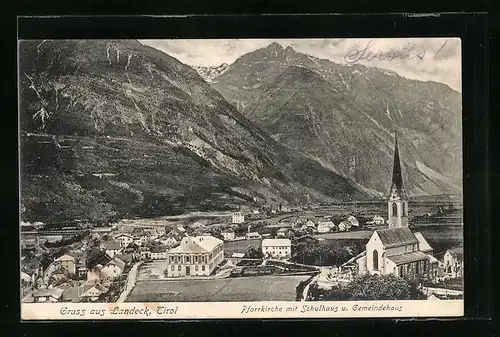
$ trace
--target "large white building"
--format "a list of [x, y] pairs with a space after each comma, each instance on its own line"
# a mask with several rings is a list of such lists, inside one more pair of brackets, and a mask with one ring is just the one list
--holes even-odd
[[262, 252], [264, 257], [268, 257], [282, 259], [287, 259], [291, 257], [291, 240], [287, 239], [262, 239]]
[[245, 218], [243, 213], [239, 212], [234, 212], [232, 215], [232, 222], [233, 224], [237, 224], [244, 223], [245, 222]]
[[134, 238], [132, 235], [125, 233], [123, 233], [116, 236], [115, 236], [114, 240], [120, 243], [120, 246], [124, 248], [128, 246], [130, 244], [134, 242]]
[[408, 206], [407, 195], [403, 185], [397, 140], [396, 137], [395, 144], [395, 149], [392, 184], [388, 201], [388, 219], [389, 229], [375, 230], [366, 246], [366, 250], [357, 260], [359, 274], [373, 274], [386, 275], [391, 274], [402, 277], [420, 276], [429, 277], [437, 277], [438, 260], [432, 256], [433, 250], [420, 232], [414, 233], [408, 226]]
[[167, 272], [167, 277], [207, 276], [209, 276], [217, 266], [222, 262], [224, 258], [223, 241], [212, 236], [203, 236], [189, 237], [183, 238], [179, 246], [169, 250], [166, 255], [168, 263]]
[[225, 241], [230, 241], [235, 239], [235, 232], [233, 231], [222, 231], [221, 234], [223, 237]]

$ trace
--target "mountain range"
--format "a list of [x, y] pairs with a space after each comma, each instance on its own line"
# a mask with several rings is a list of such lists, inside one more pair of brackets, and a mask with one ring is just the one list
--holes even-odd
[[[22, 41], [19, 45], [19, 75], [21, 150], [21, 208], [23, 221], [40, 221], [48, 223], [65, 223], [79, 220], [103, 223], [126, 217], [170, 215], [193, 210], [233, 209], [246, 205], [254, 207], [265, 204], [301, 204], [366, 199], [369, 195], [356, 184], [304, 151], [296, 151], [286, 139], [278, 139], [275, 131], [272, 137], [261, 127], [245, 116], [260, 116], [265, 109], [254, 101], [251, 115], [241, 113], [191, 67], [160, 51], [132, 40], [44, 40], [40, 41]], [[217, 79], [240, 70], [232, 65], [225, 72], [221, 71]], [[268, 94], [273, 87], [264, 88], [254, 95]], [[276, 77], [275, 81], [287, 82], [286, 78]]]
[[211, 85], [230, 103], [249, 119], [294, 153], [299, 153], [311, 159], [330, 171], [348, 179], [367, 195], [382, 196], [387, 194], [391, 174], [395, 131], [398, 135], [406, 188], [411, 195], [432, 195], [444, 193], [460, 195], [462, 190], [462, 145], [461, 94], [441, 83], [411, 80], [400, 76], [396, 72], [355, 64], [344, 65], [297, 52], [291, 47], [284, 48], [275, 42], [268, 46], [241, 56], [218, 76], [210, 78]]

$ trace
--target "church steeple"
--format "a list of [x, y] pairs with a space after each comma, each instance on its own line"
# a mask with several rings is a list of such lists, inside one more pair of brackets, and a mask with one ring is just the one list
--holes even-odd
[[394, 159], [393, 166], [392, 181], [389, 198], [388, 199], [388, 223], [390, 228], [408, 227], [408, 209], [407, 196], [403, 184], [401, 164], [400, 160], [397, 135], [395, 132], [395, 140]]
[[398, 144], [398, 140], [396, 132], [395, 133], [395, 141], [394, 160], [393, 167], [392, 184], [391, 189], [396, 188], [397, 190], [401, 190], [403, 188], [403, 184], [401, 168], [399, 153]]

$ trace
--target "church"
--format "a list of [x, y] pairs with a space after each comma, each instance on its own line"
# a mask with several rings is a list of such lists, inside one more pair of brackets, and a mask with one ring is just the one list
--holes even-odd
[[356, 261], [359, 275], [368, 274], [386, 275], [391, 274], [401, 277], [421, 276], [433, 278], [437, 276], [438, 260], [433, 257], [433, 250], [424, 237], [420, 232], [413, 232], [408, 225], [408, 197], [403, 184], [402, 173], [398, 147], [398, 141], [396, 135], [395, 144], [392, 183], [388, 200], [388, 229], [375, 230], [368, 242], [365, 250]]

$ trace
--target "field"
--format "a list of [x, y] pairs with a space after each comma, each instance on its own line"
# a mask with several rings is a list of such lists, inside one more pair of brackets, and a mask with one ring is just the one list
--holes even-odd
[[252, 277], [200, 280], [158, 281], [139, 281], [126, 300], [126, 302], [212, 302], [255, 301], [295, 301], [296, 297], [296, 288], [299, 283], [309, 278], [309, 276], [261, 276], [259, 277]]
[[238, 253], [246, 253], [247, 249], [252, 246], [258, 248], [262, 247], [261, 246], [261, 240], [259, 239], [252, 239], [248, 240], [244, 240], [225, 242], [224, 245], [224, 253], [225, 257], [231, 257], [232, 254], [237, 252]]

